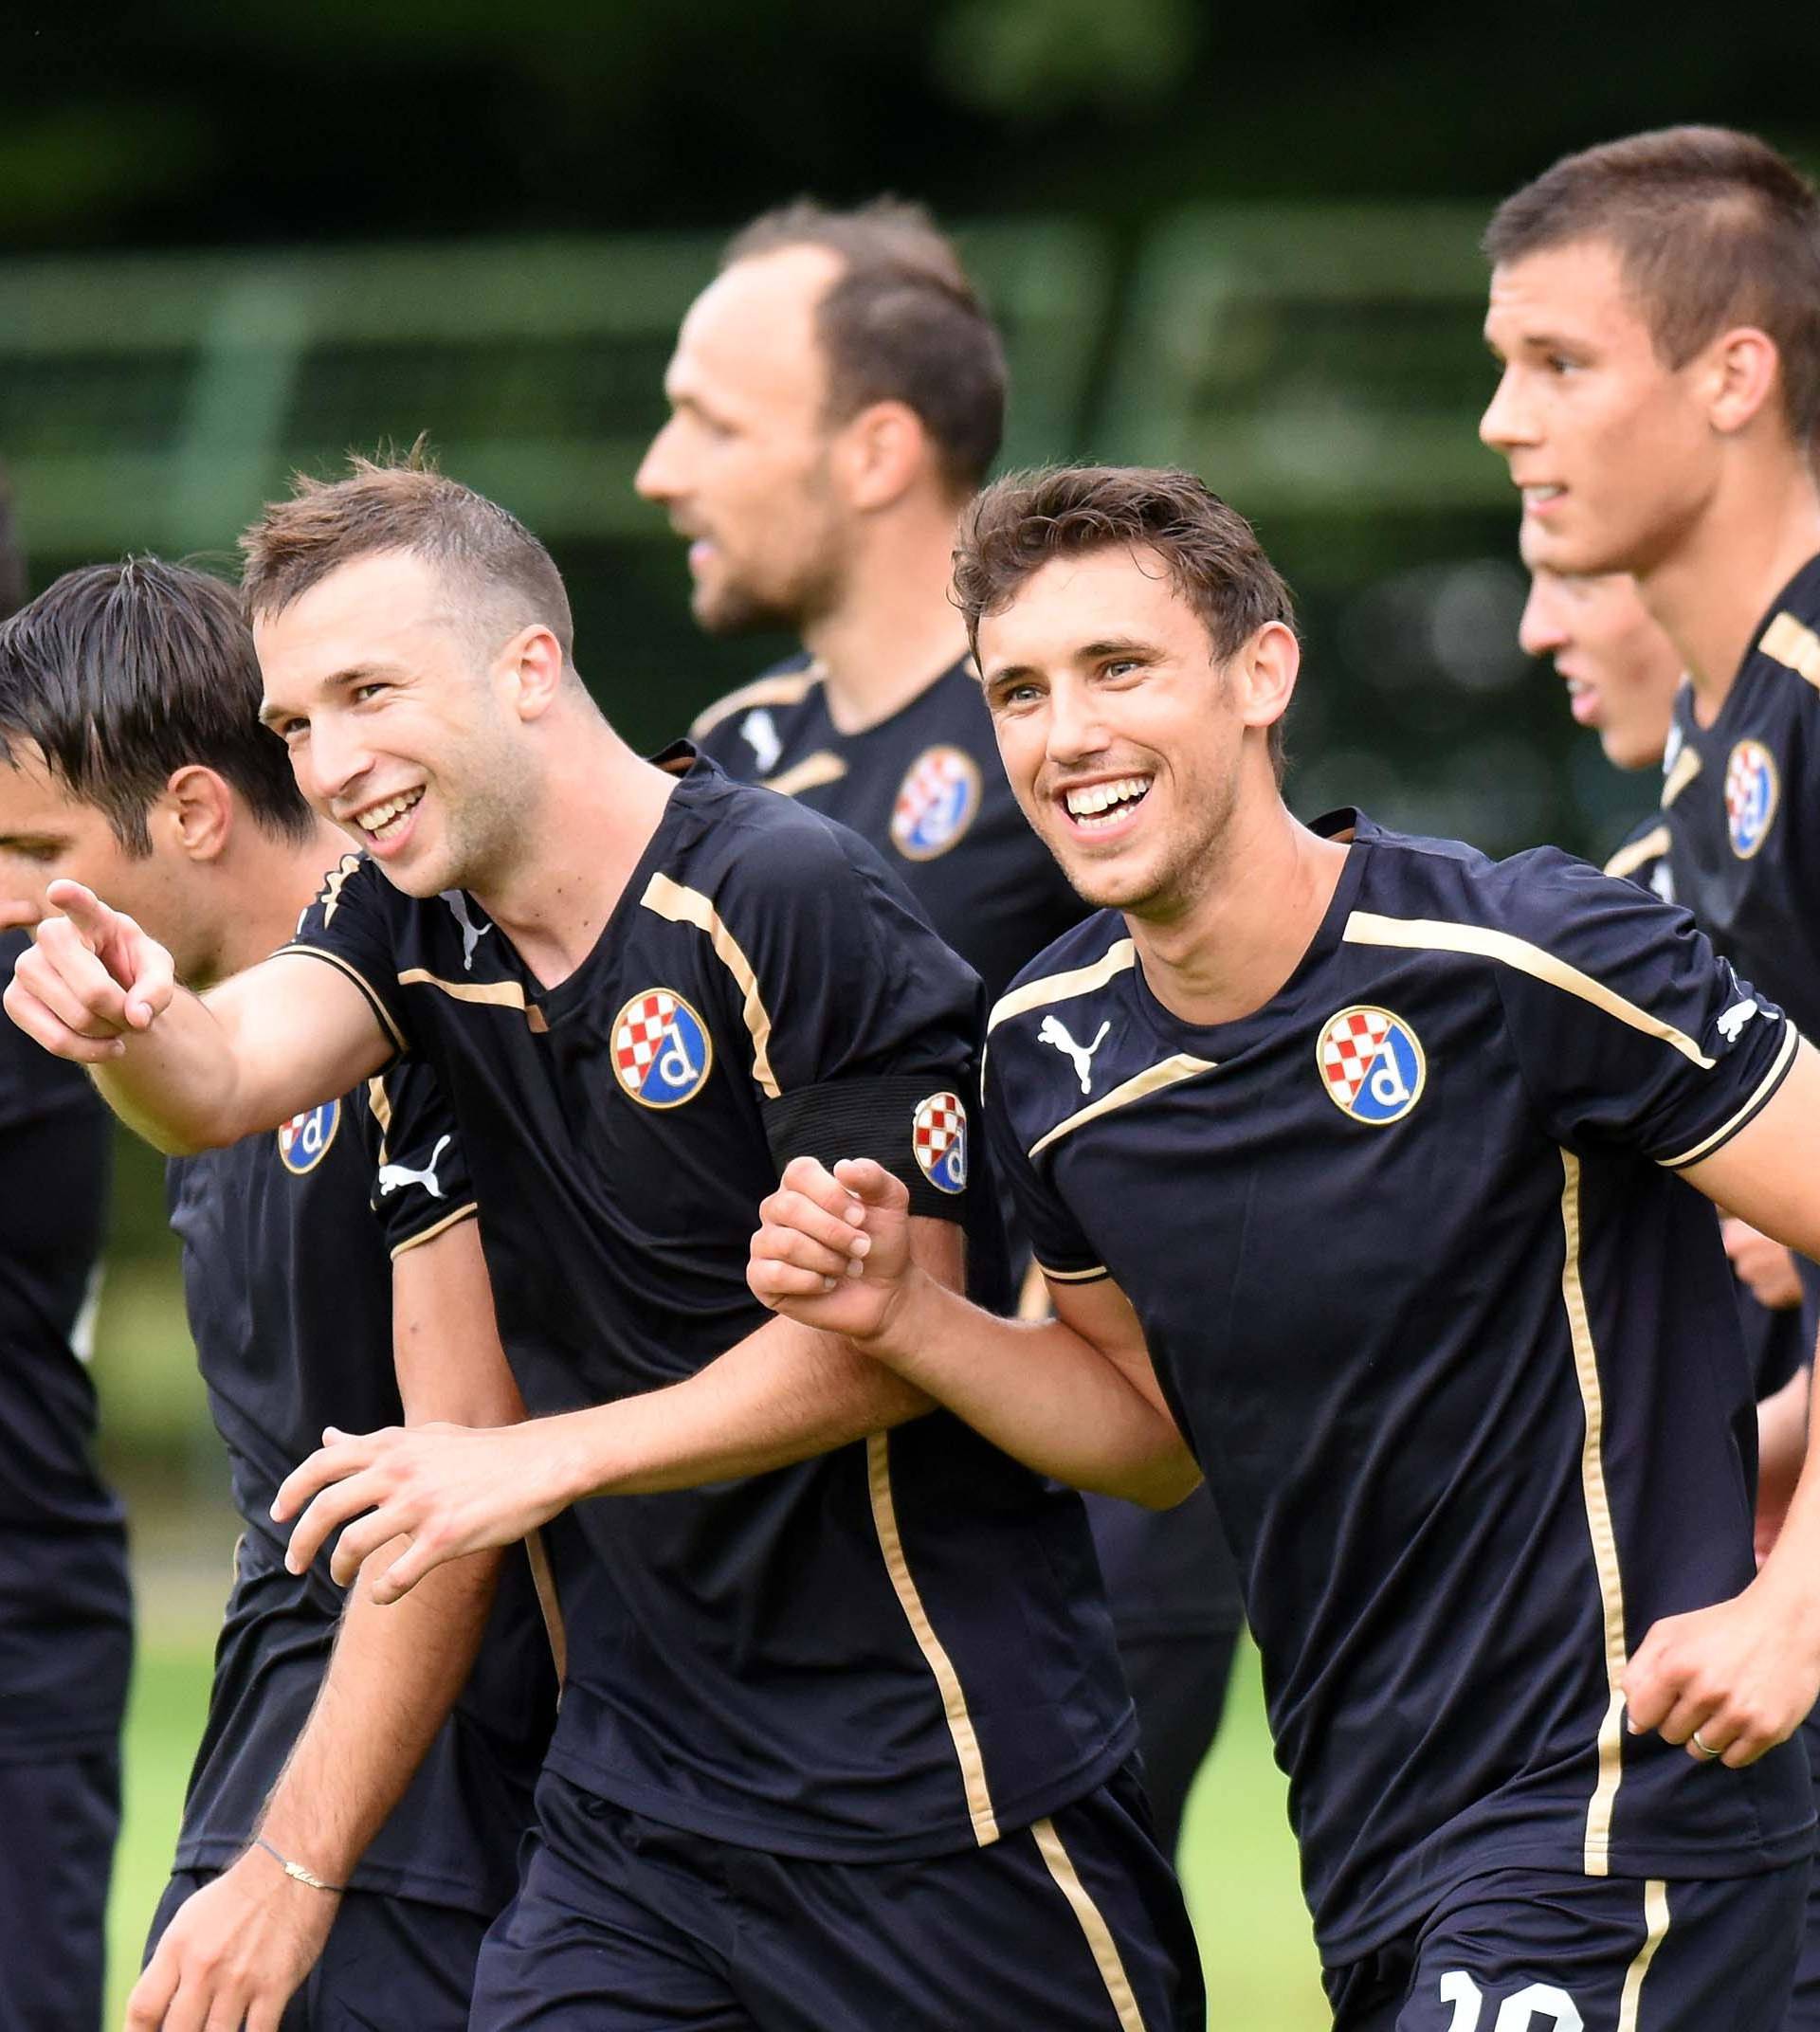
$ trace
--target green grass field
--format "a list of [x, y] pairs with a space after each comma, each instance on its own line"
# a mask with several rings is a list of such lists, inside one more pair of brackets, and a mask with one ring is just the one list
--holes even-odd
[[[1184, 1880], [1208, 1968], [1211, 2023], [1224, 2032], [1320, 2032], [1328, 2023], [1319, 1991], [1306, 1915], [1297, 1889], [1293, 1848], [1284, 1819], [1283, 1780], [1268, 1756], [1254, 1655], [1247, 1650], [1241, 1658], [1223, 1734], [1191, 1805], [1183, 1859]], [[110, 1932], [110, 2025], [119, 2024], [151, 1914], [166, 1881], [190, 1762], [201, 1727], [211, 1654], [208, 1609], [195, 1588], [176, 1590], [152, 1583], [141, 1588], [141, 1640], [127, 1736], [125, 1821], [115, 1878]]]

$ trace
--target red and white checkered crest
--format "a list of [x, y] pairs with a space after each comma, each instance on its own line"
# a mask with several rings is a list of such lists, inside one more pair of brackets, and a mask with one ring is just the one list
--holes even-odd
[[1318, 1060], [1331, 1095], [1350, 1114], [1391, 1029], [1391, 1019], [1385, 1011], [1356, 1007], [1332, 1018], [1321, 1035]]
[[615, 1028], [613, 1043], [615, 1068], [624, 1083], [635, 1093], [642, 1086], [647, 1070], [662, 1048], [679, 1002], [667, 989], [652, 989], [626, 1007]]

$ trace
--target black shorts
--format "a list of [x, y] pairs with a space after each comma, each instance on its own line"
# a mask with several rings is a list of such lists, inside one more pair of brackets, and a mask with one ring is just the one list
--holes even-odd
[[1806, 1860], [1772, 1872], [1728, 1879], [1663, 1880], [1518, 1870], [1491, 1873], [1458, 1885], [1419, 1926], [1359, 1961], [1322, 1972], [1338, 2032], [1782, 2032], [1790, 2003], [1811, 1867]]
[[0, 1762], [0, 2026], [98, 2026], [103, 2008], [105, 1912], [119, 1811], [118, 1755], [110, 1750], [27, 1762]]
[[473, 2023], [488, 2032], [1204, 2032], [1207, 2014], [1195, 1947], [1174, 1878], [1153, 1838], [1141, 1794], [1128, 1770], [1082, 1800], [982, 1849], [903, 1862], [851, 1864], [781, 1857], [681, 1831], [619, 1807], [550, 1772], [541, 1780], [519, 1893], [486, 1938], [477, 1980]]
[[[483, 1917], [453, 1908], [355, 1889], [344, 1893], [322, 1955], [283, 2013], [280, 2032], [467, 2032], [476, 1959], [489, 1922]], [[144, 1952], [147, 1961], [181, 1904], [220, 1873], [179, 1871], [173, 1876], [153, 1921]]]

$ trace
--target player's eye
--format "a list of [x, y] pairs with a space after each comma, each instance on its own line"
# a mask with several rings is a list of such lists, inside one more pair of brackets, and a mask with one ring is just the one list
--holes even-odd
[[355, 703], [366, 703], [391, 688], [382, 681], [372, 681], [354, 686], [351, 696]]

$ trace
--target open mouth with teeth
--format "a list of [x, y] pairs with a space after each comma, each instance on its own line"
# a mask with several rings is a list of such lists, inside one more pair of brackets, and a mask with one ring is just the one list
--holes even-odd
[[414, 789], [370, 807], [357, 814], [355, 822], [365, 836], [373, 841], [381, 842], [393, 838], [404, 828], [406, 822], [424, 795], [423, 787]]
[[1071, 822], [1079, 830], [1089, 833], [1109, 830], [1134, 810], [1149, 792], [1153, 779], [1146, 775], [1136, 775], [1067, 789], [1061, 800]]

